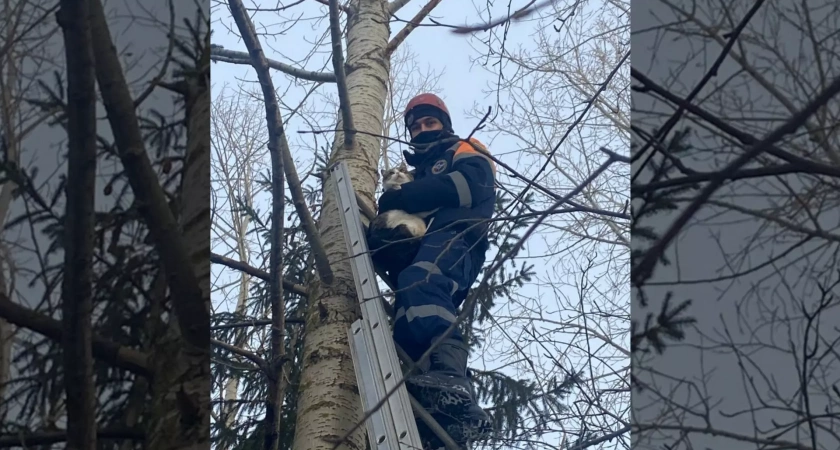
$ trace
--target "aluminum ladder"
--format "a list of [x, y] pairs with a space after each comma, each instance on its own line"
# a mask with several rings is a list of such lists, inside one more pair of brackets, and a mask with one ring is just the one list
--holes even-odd
[[[403, 373], [392, 336], [387, 313], [382, 303], [375, 270], [369, 254], [359, 207], [345, 162], [339, 162], [328, 169], [327, 189], [333, 189], [339, 210], [361, 308], [361, 318], [354, 322], [348, 331], [352, 357], [359, 386], [363, 408], [366, 413], [379, 403], [402, 379]], [[423, 448], [413, 412], [409, 395], [403, 383], [388, 399], [381, 408], [370, 416], [366, 423], [367, 433], [372, 450], [419, 450]]]

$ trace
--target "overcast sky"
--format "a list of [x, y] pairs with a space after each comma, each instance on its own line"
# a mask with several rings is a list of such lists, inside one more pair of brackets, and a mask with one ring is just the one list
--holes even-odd
[[[811, 311], [818, 297], [817, 280], [827, 285], [837, 280], [836, 244], [817, 238], [770, 265], [769, 261], [805, 235], [784, 231], [766, 221], [721, 208], [704, 208], [694, 223], [683, 231], [667, 253], [673, 264], [658, 267], [646, 292], [652, 303], [648, 311], [633, 304], [634, 319], [641, 320], [646, 312], [657, 312], [666, 292], [671, 290], [675, 302], [690, 298], [694, 304], [688, 312], [699, 321], [683, 343], [671, 345], [662, 356], [646, 358], [634, 366], [634, 374], [656, 388], [633, 396], [633, 409], [638, 421], [711, 428], [750, 437], [759, 429], [768, 432], [794, 419], [782, 402], [792, 402], [791, 408], [805, 409], [795, 392], [799, 387], [797, 372], [802, 368], [789, 352], [792, 347], [801, 362], [804, 327], [797, 304], [801, 301]], [[794, 70], [817, 90], [818, 76], [812, 46], [796, 28], [804, 22], [790, 11], [804, 5], [813, 8], [812, 19], [822, 29], [816, 33], [829, 46], [837, 47], [837, 9], [828, 2], [765, 2], [783, 9], [791, 21], [779, 20], [780, 12], [765, 5], [744, 33], [767, 44], [762, 50], [751, 44], [735, 47], [736, 54], [747, 54], [742, 65], [729, 57], [700, 96], [706, 109], [760, 139], [792, 115], [757, 80], [740, 69], [750, 66], [799, 109], [807, 101], [805, 93], [795, 91], [785, 63], [803, 65]], [[669, 32], [662, 32], [661, 25], [675, 22], [676, 15], [666, 3], [695, 14], [697, 19], [722, 35], [734, 29], [730, 21], [739, 22], [753, 2], [742, 2], [732, 9], [730, 19], [722, 13], [718, 2], [679, 0], [671, 3], [664, 1], [633, 2], [632, 66], [682, 97], [687, 96], [721, 52], [721, 45], [704, 43], [702, 26], [690, 21], [684, 28], [699, 30], [690, 38], [676, 34], [681, 25], [672, 25]], [[837, 355], [831, 355], [829, 343], [838, 338], [836, 301], [821, 317], [822, 328], [811, 332], [811, 344], [817, 335], [821, 341], [820, 352], [830, 350], [808, 385], [813, 414], [822, 413], [829, 402], [827, 387], [839, 380]], [[770, 180], [736, 183], [712, 197], [754, 212], [784, 202], [792, 193], [803, 194], [805, 182], [787, 176], [791, 191], [785, 191], [777, 181]], [[708, 124], [693, 123], [690, 141], [698, 151], [686, 160], [694, 170], [717, 170], [744, 150], [713, 135]], [[665, 121], [674, 108], [660, 103], [652, 104], [650, 95], [634, 93], [633, 124], [651, 132]], [[696, 432], [672, 449], [756, 449], [757, 445]], [[828, 232], [838, 236], [837, 192], [815, 219]], [[636, 442], [634, 449], [661, 449], [663, 444], [674, 444], [678, 431], [663, 431], [659, 439]], [[638, 223], [663, 231], [676, 215], [664, 215]], [[838, 439], [821, 430], [817, 439], [819, 448], [838, 448]], [[830, 80], [840, 74], [840, 66], [834, 56], [822, 57]], [[812, 446], [802, 433], [785, 432], [782, 439]], [[742, 412], [762, 404], [757, 395], [770, 406], [752, 415]], [[728, 277], [720, 282], [678, 283], [673, 282]], [[804, 212], [795, 219], [811, 227]], [[752, 271], [740, 277], [731, 277], [732, 272]], [[738, 258], [739, 251], [747, 249], [748, 256]], [[836, 416], [836, 395], [830, 406]], [[729, 345], [734, 341], [740, 360]], [[808, 145], [807, 140], [799, 139], [796, 144]], [[831, 109], [837, 117], [837, 101]], [[676, 128], [690, 124], [685, 119]], [[781, 146], [795, 153], [792, 146]]]

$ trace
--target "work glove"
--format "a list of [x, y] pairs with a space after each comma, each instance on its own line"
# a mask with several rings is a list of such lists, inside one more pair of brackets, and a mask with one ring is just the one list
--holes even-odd
[[379, 199], [378, 206], [378, 210], [379, 214], [392, 210], [396, 210], [403, 209], [403, 201], [401, 189], [391, 190], [385, 191]]

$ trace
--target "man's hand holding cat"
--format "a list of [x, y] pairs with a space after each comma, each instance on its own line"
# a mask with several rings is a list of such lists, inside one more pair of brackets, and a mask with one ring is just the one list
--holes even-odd
[[378, 206], [378, 213], [381, 214], [388, 211], [393, 210], [403, 209], [402, 189], [394, 189], [392, 190], [385, 191], [379, 199]]

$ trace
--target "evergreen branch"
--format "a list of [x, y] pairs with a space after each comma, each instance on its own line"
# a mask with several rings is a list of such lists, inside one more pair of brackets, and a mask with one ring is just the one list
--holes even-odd
[[[18, 434], [4, 434], [0, 435], [0, 448], [16, 447], [45, 446], [61, 443], [67, 441], [67, 431], [61, 430], [59, 431], [49, 431], [26, 433], [22, 432]], [[144, 430], [128, 428], [107, 428], [96, 431], [97, 440], [128, 440], [141, 441], [145, 439], [145, 435]]]
[[216, 339], [211, 339], [211, 344], [215, 346], [237, 355], [242, 356], [254, 363], [259, 370], [268, 371], [268, 366], [265, 360], [254, 353], [232, 345]]
[[91, 18], [96, 74], [102, 98], [120, 157], [134, 195], [136, 204], [140, 205], [145, 220], [149, 227], [157, 251], [166, 267], [167, 281], [172, 293], [171, 297], [179, 327], [185, 340], [196, 348], [206, 348], [209, 337], [209, 299], [204, 296], [189, 257], [179, 225], [175, 218], [163, 189], [149, 160], [131, 95], [105, 17], [101, 1], [92, 1], [91, 6]]
[[628, 425], [620, 429], [597, 438], [588, 440], [584, 442], [571, 447], [567, 450], [582, 450], [604, 442], [609, 441], [624, 434], [630, 432], [631, 427]]
[[[6, 295], [0, 292], [0, 317], [20, 327], [28, 329], [43, 335], [57, 342], [62, 342], [64, 338], [64, 332], [60, 321], [12, 302]], [[149, 363], [147, 354], [120, 345], [93, 333], [91, 339], [92, 351], [94, 357], [122, 369], [144, 376], [150, 376]]]
[[[272, 319], [259, 319], [261, 320], [256, 320], [236, 322], [231, 323], [212, 326], [210, 330], [218, 330], [235, 328], [250, 327], [264, 326], [272, 324]], [[294, 319], [286, 318], [285, 321], [286, 324], [305, 324], [305, 319]]]

